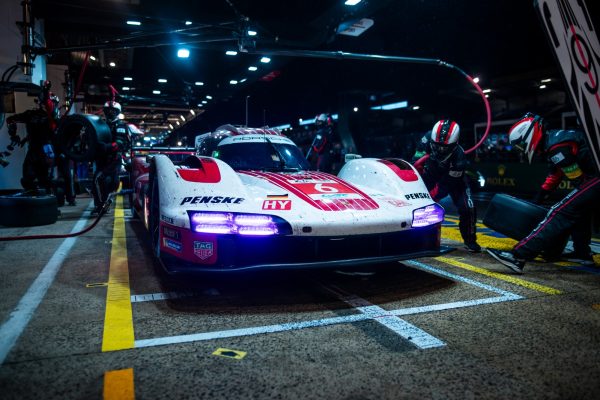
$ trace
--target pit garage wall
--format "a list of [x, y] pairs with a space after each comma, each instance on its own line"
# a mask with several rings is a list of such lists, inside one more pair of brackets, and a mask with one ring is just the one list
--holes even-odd
[[[22, 36], [16, 22], [22, 20], [22, 10], [20, 1], [10, 0], [0, 0], [0, 74], [21, 59]], [[7, 159], [10, 164], [6, 167], [0, 167], [0, 192], [21, 189], [20, 181], [22, 174], [22, 165], [26, 151], [26, 147], [22, 148], [17, 147]], [[19, 69], [12, 75], [11, 82], [32, 83], [38, 85], [41, 81], [46, 79], [46, 57], [38, 56], [35, 61], [35, 65], [32, 76], [24, 76]], [[34, 98], [27, 96], [27, 92], [15, 92], [14, 103], [16, 113], [22, 112], [35, 106]], [[6, 147], [10, 142], [5, 122], [0, 129], [0, 151], [6, 151]], [[36, 21], [35, 28], [36, 46], [43, 40], [43, 21]], [[24, 137], [26, 132], [25, 127], [19, 123], [18, 132], [19, 136]], [[5, 118], [13, 114], [5, 114]], [[11, 104], [14, 101], [9, 96]]]

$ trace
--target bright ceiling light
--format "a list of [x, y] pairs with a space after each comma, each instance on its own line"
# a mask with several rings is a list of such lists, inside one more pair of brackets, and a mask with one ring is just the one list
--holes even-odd
[[196, 86], [203, 86], [204, 84], [203, 82], [197, 81], [195, 83]]
[[253, 30], [248, 30], [247, 33], [249, 36], [256, 36], [257, 34], [257, 32]]
[[125, 91], [129, 91], [130, 89], [130, 87], [125, 86], [121, 88], [123, 89], [121, 90]]
[[136, 20], [129, 20], [126, 22], [127, 24], [128, 25], [140, 26], [141, 24], [141, 22]]
[[474, 81], [472, 82], [479, 83], [480, 79], [479, 77], [476, 77], [472, 80]]
[[492, 90], [490, 89], [485, 89], [481, 91], [484, 93], [491, 93]]
[[354, 107], [353, 110], [354, 112], [358, 112], [359, 108], [358, 107]]
[[408, 105], [407, 101], [402, 101], [400, 102], [392, 103], [379, 106], [376, 106], [370, 108], [373, 110], [391, 110], [395, 109], [406, 108]]
[[95, 56], [91, 56], [89, 57], [92, 61], [96, 61], [97, 60]]
[[260, 62], [264, 63], [268, 63], [272, 60], [268, 57], [262, 57], [260, 60]]
[[180, 115], [180, 118], [183, 119], [181, 120], [185, 122], [186, 120], [184, 116], [182, 115]]
[[177, 144], [177, 146], [181, 147], [182, 146], [182, 142], [180, 141], [178, 141]]
[[489, 94], [485, 94], [485, 97], [488, 98], [489, 98]]
[[233, 56], [237, 55], [237, 51], [229, 50], [224, 53], [229, 56]]
[[544, 89], [548, 86], [544, 85], [541, 85], [540, 84], [539, 89]]
[[256, 71], [258, 68], [255, 66], [251, 66], [247, 68], [249, 69], [247, 70], [252, 71]]
[[188, 49], [184, 48], [179, 48], [177, 52], [177, 57], [180, 58], [189, 58], [190, 52]]
[[238, 84], [238, 81], [236, 80], [230, 80], [229, 83], [233, 85]]
[[548, 78], [547, 79], [543, 79], [542, 78], [541, 83], [548, 83], [552, 81], [552, 79]]
[[414, 111], [421, 109], [419, 108], [421, 107], [416, 105], [412, 107], [412, 110], [416, 110]]
[[185, 25], [191, 25], [192, 23], [192, 21], [185, 21]]
[[244, 78], [242, 79], [238, 82], [242, 83], [246, 81], [247, 79], [248, 78]]
[[176, 125], [179, 126], [181, 125], [179, 121], [176, 121]]
[[155, 94], [161, 94], [161, 91], [159, 90], [153, 90], [152, 93]]
[[167, 83], [167, 79], [161, 78], [159, 78], [158, 81], [160, 83]]
[[192, 109], [190, 109], [190, 113], [194, 116], [196, 115], [195, 111]]
[[203, 107], [203, 104], [200, 103], [196, 105], [199, 107]]
[[206, 95], [206, 98], [210, 100], [214, 98], [210, 95]]
[[362, 1], [360, 0], [346, 0], [344, 4], [349, 6], [353, 6], [356, 5]]
[[110, 62], [109, 65], [111, 67], [116, 67], [116, 63], [114, 62]]
[[174, 126], [171, 124], [168, 125], [170, 129], [174, 129]]
[[208, 102], [206, 100], [202, 100], [201, 104], [202, 103], [203, 104], [207, 104]]
[[124, 77], [123, 80], [128, 81], [132, 81], [132, 77]]

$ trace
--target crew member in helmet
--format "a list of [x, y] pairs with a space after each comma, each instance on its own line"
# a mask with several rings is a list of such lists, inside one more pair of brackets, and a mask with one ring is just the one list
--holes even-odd
[[112, 143], [97, 143], [94, 162], [94, 175], [92, 189], [95, 207], [92, 213], [94, 215], [99, 214], [105, 207], [110, 193], [116, 191], [119, 185], [119, 174], [125, 169], [123, 158], [130, 149], [131, 141], [127, 125], [118, 118], [122, 111], [121, 105], [117, 102], [112, 100], [105, 103], [103, 109], [105, 119], [111, 130], [112, 138]]
[[310, 151], [314, 152], [315, 156], [315, 162], [314, 167], [317, 171], [330, 172], [331, 170], [331, 155], [330, 153], [332, 148], [333, 134], [333, 125], [332, 118], [327, 114], [319, 114], [315, 119], [315, 127], [316, 127], [314, 140], [313, 140]]
[[433, 129], [424, 136], [417, 146], [413, 162], [426, 155], [429, 155], [420, 172], [425, 183], [434, 201], [440, 201], [449, 194], [459, 213], [459, 229], [467, 251], [476, 253], [481, 252], [481, 248], [476, 239], [476, 209], [472, 200], [468, 177], [465, 172], [468, 164], [463, 148], [459, 145], [460, 129], [459, 125], [451, 120], [440, 120], [434, 125]]
[[[51, 172], [55, 159], [53, 141], [59, 115], [58, 98], [50, 90], [51, 85], [49, 81], [45, 81], [42, 86], [42, 91], [36, 100], [38, 108], [8, 117], [6, 121], [11, 142], [23, 147], [28, 142], [28, 149], [23, 163], [21, 184], [25, 190], [44, 189], [47, 193], [51, 193]], [[26, 124], [27, 136], [21, 140], [17, 133], [17, 122]]]
[[595, 265], [589, 244], [591, 240], [591, 215], [600, 202], [600, 176], [596, 167], [584, 133], [580, 131], [570, 130], [546, 130], [543, 119], [539, 116], [528, 113], [509, 129], [509, 140], [511, 144], [523, 150], [530, 164], [535, 153], [545, 156], [550, 163], [550, 171], [539, 192], [536, 200], [539, 202], [558, 186], [564, 176], [574, 183], [575, 188], [560, 201], [552, 206], [545, 217], [531, 233], [517, 244], [509, 252], [492, 249], [487, 249], [488, 253], [497, 260], [517, 273], [522, 273], [526, 261], [531, 260], [541, 253], [557, 254], [554, 248], [560, 240], [570, 233], [573, 240], [574, 251], [562, 256], [569, 260], [588, 265]]

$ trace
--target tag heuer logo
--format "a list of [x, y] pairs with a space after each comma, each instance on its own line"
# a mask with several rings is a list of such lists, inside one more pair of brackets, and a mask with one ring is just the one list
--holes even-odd
[[195, 240], [194, 245], [194, 254], [201, 259], [204, 260], [212, 256], [213, 254], [213, 243], [211, 242], [196, 242]]

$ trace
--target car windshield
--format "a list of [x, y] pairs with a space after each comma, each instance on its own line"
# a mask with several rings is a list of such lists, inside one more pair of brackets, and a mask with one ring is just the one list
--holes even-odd
[[219, 146], [214, 156], [229, 164], [234, 170], [255, 170], [278, 171], [297, 171], [309, 169], [309, 164], [302, 154], [299, 148], [291, 144], [277, 143], [273, 143], [267, 141], [260, 143], [234, 143]]

